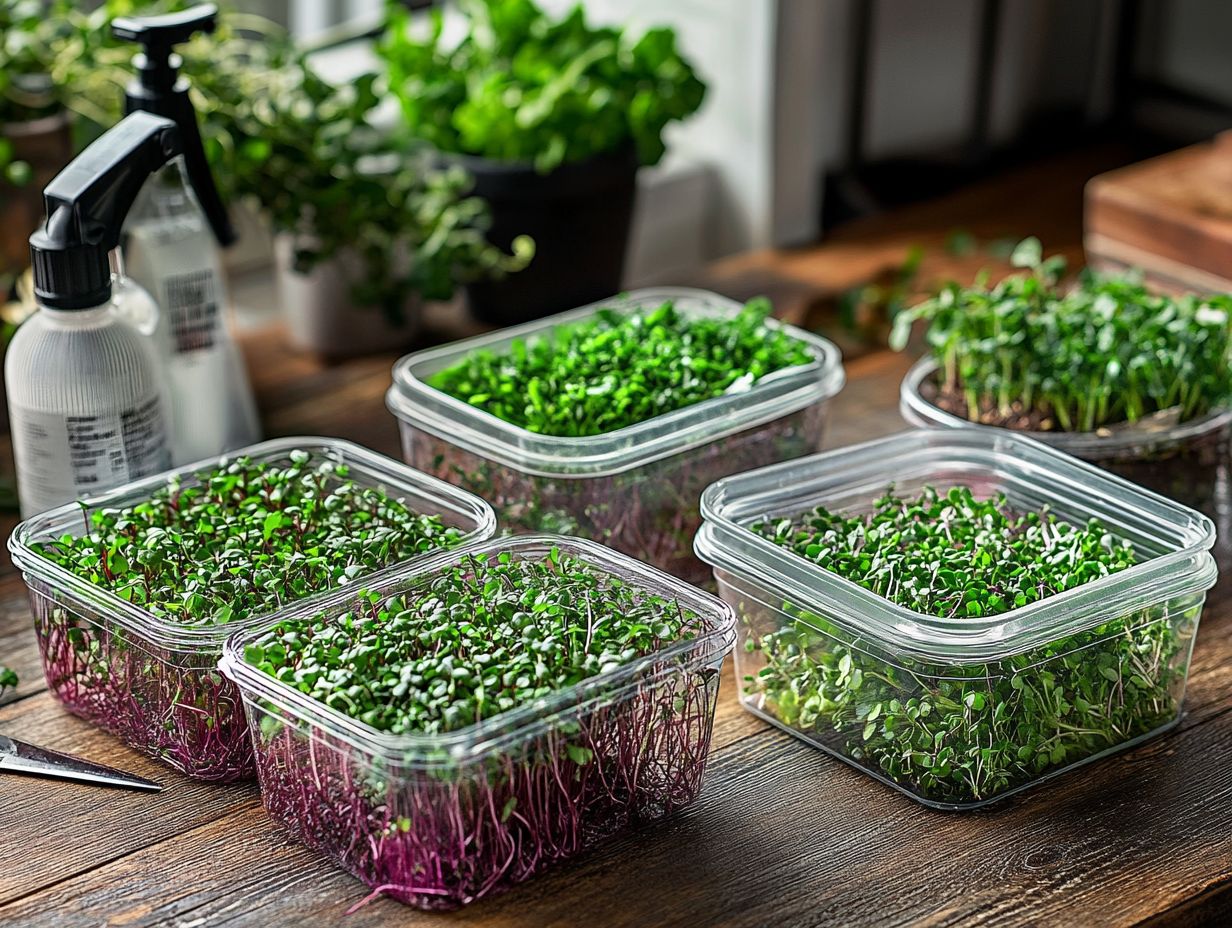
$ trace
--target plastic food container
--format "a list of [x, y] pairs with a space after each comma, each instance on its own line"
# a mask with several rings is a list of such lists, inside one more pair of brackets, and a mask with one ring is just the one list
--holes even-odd
[[517, 530], [557, 532], [591, 538], [694, 583], [708, 582], [709, 570], [692, 555], [692, 538], [701, 521], [697, 503], [703, 488], [723, 476], [818, 451], [830, 401], [846, 381], [837, 347], [824, 338], [775, 322], [811, 348], [817, 361], [770, 375], [746, 392], [715, 398], [610, 433], [580, 438], [539, 435], [503, 421], [429, 386], [426, 380], [478, 348], [504, 354], [514, 340], [532, 338], [561, 325], [587, 319], [603, 308], [641, 308], [672, 300], [681, 311], [698, 315], [735, 314], [742, 308], [735, 302], [705, 291], [677, 288], [641, 290], [536, 322], [403, 357], [395, 366], [386, 404], [399, 420], [405, 459], [414, 466], [476, 492], [493, 504], [504, 527]]
[[[976, 808], [1162, 732], [1179, 720], [1191, 653], [1205, 596], [1218, 574], [1209, 550], [1214, 540], [1214, 525], [1202, 515], [1029, 439], [989, 428], [911, 432], [722, 480], [704, 492], [697, 554], [714, 566], [721, 596], [737, 610], [741, 640], [735, 653], [745, 708], [931, 807], [946, 809]], [[1092, 517], [1134, 545], [1141, 561], [1131, 568], [991, 618], [937, 618], [903, 608], [755, 534], [747, 526], [764, 518], [794, 517], [821, 505], [833, 510], [868, 511], [891, 483], [899, 496], [966, 484], [981, 498], [1003, 492], [1016, 510], [1048, 508], [1062, 520], [1083, 525]]]
[[[132, 747], [202, 781], [228, 782], [253, 775], [251, 746], [237, 688], [216, 671], [224, 640], [237, 630], [266, 626], [282, 613], [237, 617], [223, 626], [191, 628], [160, 618], [81, 578], [32, 550], [32, 545], [83, 533], [89, 516], [97, 509], [130, 507], [145, 500], [173, 476], [180, 476], [185, 485], [196, 485], [193, 474], [214, 467], [220, 459], [209, 459], [117, 488], [82, 502], [65, 505], [21, 523], [9, 539], [9, 550], [27, 585], [48, 688], [71, 712], [112, 733]], [[356, 485], [377, 488], [419, 512], [435, 514], [467, 534], [462, 544], [492, 536], [496, 523], [490, 507], [480, 499], [349, 442], [325, 438], [288, 438], [257, 444], [225, 456], [229, 459], [245, 455], [272, 464], [289, 463], [289, 454], [296, 449], [345, 463]], [[309, 608], [328, 594], [325, 590], [294, 605]], [[391, 567], [368, 577], [380, 577], [395, 568]]]
[[[545, 698], [444, 735], [393, 735], [381, 732], [311, 698], [244, 662], [245, 647], [259, 636], [242, 632], [228, 641], [221, 668], [243, 690], [265, 804], [270, 815], [308, 845], [325, 854], [375, 890], [424, 909], [449, 909], [499, 892], [630, 827], [658, 820], [693, 802], [700, 789], [709, 746], [721, 666], [735, 639], [734, 617], [725, 603], [654, 569], [591, 542], [546, 534], [491, 541], [468, 549], [466, 553], [506, 552], [513, 558], [541, 559], [554, 547], [640, 589], [679, 603], [699, 617], [693, 637]], [[372, 588], [385, 597], [417, 588], [459, 561], [462, 552], [451, 552], [384, 578]], [[340, 616], [353, 607], [354, 597], [340, 593], [323, 610]]]
[[[1216, 521], [1221, 537], [1232, 533], [1232, 479], [1229, 474], [1229, 457], [1232, 434], [1232, 409], [1223, 409], [1184, 423], [1144, 421], [1132, 426], [1103, 428], [1092, 432], [1062, 432], [1046, 431], [1018, 432], [1119, 475], [1199, 511]], [[930, 357], [917, 362], [905, 377], [900, 390], [900, 411], [909, 424], [922, 427], [971, 428], [1000, 431], [997, 427], [974, 424], [937, 407], [922, 396], [921, 386], [935, 375], [938, 365]]]

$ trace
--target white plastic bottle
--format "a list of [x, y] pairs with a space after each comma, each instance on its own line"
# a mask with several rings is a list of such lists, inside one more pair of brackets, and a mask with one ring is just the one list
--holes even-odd
[[170, 466], [170, 446], [165, 409], [164, 384], [149, 339], [122, 318], [111, 300], [95, 308], [62, 310], [43, 306], [16, 331], [6, 355], [5, 376], [21, 513], [26, 518], [72, 500], [165, 470]]
[[[5, 356], [5, 378], [20, 505], [25, 517], [169, 468], [170, 440], [166, 407], [166, 383], [150, 338], [124, 318], [116, 303], [116, 294], [135, 303], [149, 298], [132, 286], [116, 288], [108, 256], [118, 245], [123, 220], [146, 179], [180, 151], [179, 134], [170, 119], [135, 112], [86, 148], [44, 190], [47, 220], [30, 238], [34, 296], [39, 308], [16, 332]], [[148, 307], [138, 315], [158, 317], [157, 309]]]
[[146, 17], [117, 17], [111, 24], [115, 38], [140, 44], [143, 50], [133, 58], [135, 74], [125, 90], [126, 113], [147, 112], [173, 120], [179, 132], [181, 154], [150, 178], [134, 203], [124, 227], [127, 274], [154, 297], [161, 311], [161, 334], [155, 337], [165, 362], [171, 402], [173, 460], [178, 466], [259, 441], [261, 431], [244, 363], [224, 318], [227, 304], [219, 248], [234, 242], [235, 234], [207, 161], [187, 79], [178, 73], [181, 60], [172, 50], [199, 32], [213, 33], [219, 13], [215, 4], [204, 4], [173, 13]]
[[259, 424], [243, 361], [226, 324], [224, 282], [214, 234], [184, 177], [178, 159], [150, 179], [134, 204], [125, 227], [125, 255], [127, 276], [150, 293], [162, 312], [158, 348], [165, 361], [171, 400], [172, 458], [177, 466], [259, 441]]

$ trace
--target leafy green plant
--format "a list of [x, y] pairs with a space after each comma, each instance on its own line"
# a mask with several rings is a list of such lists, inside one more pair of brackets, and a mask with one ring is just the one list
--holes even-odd
[[4, 665], [0, 665], [0, 697], [2, 697], [8, 689], [16, 688], [19, 683], [19, 679], [16, 673]]
[[389, 734], [437, 734], [453, 731], [542, 698], [688, 637], [696, 620], [676, 603], [641, 591], [554, 548], [543, 560], [469, 555], [411, 596], [368, 597], [362, 610], [335, 618], [323, 614], [308, 624], [286, 620], [246, 648], [245, 661], [327, 705]]
[[[528, 264], [534, 247], [526, 237], [516, 240], [510, 255], [486, 242], [487, 204], [467, 194], [472, 182], [463, 170], [438, 168], [425, 149], [376, 126], [372, 117], [382, 95], [381, 78], [371, 72], [339, 87], [318, 76], [305, 53], [284, 29], [263, 18], [224, 7], [215, 34], [198, 36], [182, 46], [182, 72], [191, 82], [205, 149], [225, 201], [248, 200], [268, 216], [273, 231], [293, 236], [295, 271], [308, 274], [318, 263], [351, 254], [359, 259], [360, 269], [350, 282], [355, 305], [378, 307], [395, 323], [402, 323], [409, 296], [449, 300], [458, 284], [515, 271]], [[130, 0], [111, 0], [80, 28], [79, 39], [64, 47], [61, 57], [76, 54], [63, 79], [76, 90], [73, 104], [104, 126], [121, 117], [124, 85], [131, 79], [134, 47], [111, 38], [108, 24], [115, 16], [173, 10], [193, 5], [191, 0], [138, 4]]]
[[927, 341], [939, 368], [935, 403], [972, 421], [1033, 430], [1086, 431], [1160, 415], [1183, 423], [1232, 404], [1232, 296], [1173, 298], [1149, 293], [1137, 278], [1085, 275], [1068, 291], [1058, 285], [1066, 265], [1059, 256], [1044, 260], [1038, 239], [1027, 239], [1016, 248], [1011, 263], [1028, 271], [989, 287], [985, 278], [971, 287], [948, 286], [935, 298], [897, 316], [892, 345], [904, 348], [914, 321], [927, 321]]
[[120, 736], [131, 745], [202, 780], [227, 781], [252, 775], [252, 754], [238, 690], [216, 672], [223, 634], [232, 623], [259, 616], [404, 560], [461, 544], [466, 536], [434, 515], [413, 512], [402, 502], [350, 478], [346, 467], [327, 456], [292, 450], [285, 461], [259, 462], [242, 457], [196, 476], [195, 482], [168, 481], [145, 501], [123, 509], [100, 509], [87, 518], [83, 533], [31, 546], [35, 552], [93, 585], [119, 596], [163, 623], [201, 633], [188, 644], [168, 642], [162, 630], [143, 632], [89, 608], [74, 609], [49, 596], [32, 596], [36, 630], [49, 685], [69, 710]]
[[634, 143], [643, 164], [656, 164], [664, 154], [663, 129], [670, 123], [691, 116], [701, 105], [706, 87], [676, 47], [675, 33], [670, 28], [654, 28], [635, 38], [622, 29], [588, 25], [581, 3], [560, 19], [551, 18], [531, 0], [465, 0], [459, 5], [467, 20], [467, 34], [458, 43], [446, 38], [443, 14], [434, 12], [430, 29], [424, 34], [400, 5], [390, 3], [389, 26], [379, 46], [394, 94], [398, 95], [409, 131], [443, 151], [481, 156], [499, 161], [532, 162], [541, 173]]
[[601, 310], [593, 319], [554, 328], [549, 335], [529, 341], [517, 340], [501, 356], [483, 349], [431, 377], [430, 385], [501, 419], [540, 435], [587, 436], [614, 431], [705, 400], [747, 390], [768, 374], [815, 361], [807, 345], [766, 323], [771, 307], [766, 299], [756, 299], [735, 317], [689, 316], [668, 300], [656, 307], [626, 311], [617, 309]]
[[[745, 643], [763, 662], [760, 671], [745, 678], [745, 692], [787, 725], [811, 733], [840, 753], [933, 802], [964, 804], [985, 800], [1026, 784], [1049, 772], [1108, 751], [1161, 728], [1177, 718], [1189, 648], [1200, 605], [1178, 600], [1161, 607], [1138, 610], [1092, 629], [1001, 660], [937, 665], [886, 650], [822, 617], [785, 605], [790, 621]], [[757, 522], [753, 531], [897, 604], [930, 615], [965, 621], [999, 615], [1125, 569], [1136, 563], [1135, 550], [1094, 521], [1083, 527], [1067, 524], [1046, 511], [1014, 512], [1003, 497], [978, 500], [968, 487], [955, 487], [943, 494], [929, 488], [910, 500], [888, 493], [866, 514], [840, 514], [821, 509], [795, 517]]]
[[[321, 707], [286, 713], [287, 695], [250, 681], [257, 764], [265, 807], [304, 841], [332, 856], [380, 893], [426, 908], [452, 908], [504, 889], [630, 825], [653, 821], [693, 801], [701, 785], [721, 664], [706, 642], [707, 619], [637, 579], [600, 568], [564, 544], [546, 550], [514, 541], [490, 551], [470, 553], [390, 594], [360, 593], [353, 603], [303, 621], [287, 621], [249, 641], [242, 662], [315, 700]], [[328, 716], [325, 705], [371, 727], [373, 735], [338, 735], [340, 724]], [[545, 705], [550, 697], [588, 680], [586, 694]], [[537, 707], [542, 711], [501, 728], [502, 714]], [[636, 662], [640, 670], [609, 684], [601, 678]]]

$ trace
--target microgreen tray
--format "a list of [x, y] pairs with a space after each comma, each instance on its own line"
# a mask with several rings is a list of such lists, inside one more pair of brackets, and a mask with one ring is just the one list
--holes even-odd
[[532, 341], [561, 326], [590, 320], [606, 308], [629, 312], [672, 302], [679, 311], [695, 317], [736, 316], [742, 307], [733, 301], [705, 291], [675, 288], [641, 290], [529, 324], [410, 355], [397, 362], [386, 404], [399, 420], [405, 459], [412, 465], [476, 492], [494, 505], [503, 526], [517, 530], [558, 532], [594, 539], [691, 582], [707, 582], [710, 571], [692, 555], [692, 538], [701, 521], [697, 505], [702, 489], [720, 477], [818, 451], [831, 398], [843, 387], [844, 375], [838, 349], [827, 340], [770, 319], [766, 324], [791, 335], [807, 348], [814, 361], [771, 373], [743, 392], [735, 391], [605, 433], [573, 437], [539, 434], [500, 419], [430, 385], [431, 378], [477, 350], [506, 355], [516, 341]]
[[[1203, 515], [1027, 438], [989, 429], [919, 430], [722, 480], [704, 492], [697, 553], [714, 567], [721, 595], [739, 614], [737, 669], [745, 708], [931, 807], [949, 809], [976, 808], [1157, 734], [1180, 719], [1189, 661], [1206, 592], [1216, 579], [1213, 524]], [[953, 488], [968, 488], [977, 500], [1005, 498], [1007, 510], [1106, 532], [1105, 545], [1129, 542], [1133, 556], [1106, 575], [1039, 598], [1030, 590], [1022, 603], [996, 601], [995, 563], [982, 568], [974, 552], [969, 572], [938, 569], [888, 579], [917, 592], [937, 582], [973, 591], [942, 617], [914, 611], [814, 562], [837, 545], [847, 550], [900, 544], [898, 540], [827, 537], [800, 553], [782, 542], [807, 536], [818, 508], [851, 516], [872, 513], [889, 489], [900, 499], [913, 500], [932, 487], [945, 499]], [[876, 554], [841, 561], [849, 570], [876, 569]], [[775, 525], [806, 525], [803, 535], [773, 537]]]
[[[342, 465], [358, 491], [377, 490], [415, 514], [436, 516], [452, 530], [451, 542], [460, 545], [492, 536], [496, 522], [490, 507], [477, 497], [351, 443], [330, 438], [288, 438], [266, 442], [145, 479], [41, 514], [20, 524], [9, 539], [9, 549], [27, 584], [44, 670], [50, 690], [71, 712], [115, 734], [129, 745], [196, 778], [220, 783], [252, 776], [252, 754], [237, 689], [216, 671], [225, 638], [237, 629], [267, 626], [284, 610], [328, 596], [329, 583], [281, 607], [246, 615], [225, 607], [211, 624], [185, 622], [134, 603], [56, 562], [41, 549], [67, 536], [82, 538], [94, 514], [123, 510], [148, 502], [173, 481], [186, 488], [201, 485], [194, 475], [244, 456], [260, 466], [287, 467], [296, 457], [307, 465]], [[343, 582], [354, 583], [396, 569], [397, 561], [386, 558], [383, 570], [355, 573]], [[256, 534], [265, 538], [292, 529], [271, 517]], [[238, 582], [265, 583], [255, 572], [239, 568]], [[237, 553], [263, 550], [260, 539], [248, 538]], [[345, 482], [333, 475], [322, 484], [328, 493]], [[129, 559], [147, 556], [136, 550]]]
[[[589, 541], [545, 534], [489, 541], [437, 556], [384, 577], [366, 592], [340, 591], [324, 605], [301, 609], [267, 633], [241, 632], [228, 640], [220, 669], [242, 689], [266, 808], [275, 820], [380, 893], [425, 909], [450, 909], [501, 891], [632, 826], [653, 822], [693, 802], [700, 790], [711, 734], [721, 666], [734, 641], [734, 617], [726, 604], [665, 574]], [[549, 594], [532, 579], [537, 569], [583, 584], [576, 596], [562, 587]], [[603, 589], [620, 589], [626, 608], [614, 615]], [[636, 654], [614, 652], [634, 638], [644, 640]], [[553, 688], [562, 670], [579, 682]], [[532, 580], [513, 581], [508, 574], [526, 569]], [[319, 683], [345, 675], [341, 688]], [[597, 655], [591, 641], [609, 641]]]
[[[1220, 408], [1181, 423], [1167, 417], [1151, 416], [1135, 424], [1126, 423], [1087, 431], [1014, 431], [1100, 467], [1197, 510], [1215, 520], [1221, 535], [1232, 530], [1232, 510], [1222, 502], [1232, 491], [1226, 464], [1232, 443], [1232, 409]], [[996, 429], [1000, 427], [974, 423], [938, 407], [923, 396], [923, 386], [937, 376], [938, 363], [930, 357], [916, 363], [903, 380], [900, 391], [900, 413], [910, 425], [922, 427]]]

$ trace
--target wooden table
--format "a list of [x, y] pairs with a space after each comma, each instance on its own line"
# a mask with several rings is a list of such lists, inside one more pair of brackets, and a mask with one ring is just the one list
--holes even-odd
[[[0, 925], [13, 926], [350, 926], [454, 924], [487, 928], [698, 926], [997, 925], [1141, 925], [1221, 923], [1232, 921], [1232, 602], [1227, 581], [1211, 591], [1194, 655], [1185, 719], [1175, 732], [982, 812], [955, 815], [929, 811], [746, 714], [737, 705], [730, 661], [725, 670], [706, 785], [700, 802], [670, 821], [615, 841], [505, 894], [450, 915], [425, 915], [382, 898], [344, 919], [342, 915], [368, 892], [359, 882], [292, 841], [264, 816], [255, 784], [213, 788], [181, 778], [65, 713], [45, 690], [20, 581], [9, 567], [0, 581], [0, 659], [17, 669], [23, 684], [0, 710], [0, 731], [161, 779], [170, 787], [157, 797], [12, 777], [0, 777]], [[327, 367], [286, 352], [276, 331], [249, 337], [246, 345], [269, 434], [336, 434], [396, 455], [396, 424], [382, 406], [392, 355]], [[837, 446], [901, 429], [895, 398], [907, 359], [872, 349], [848, 363], [849, 386], [838, 399], [827, 444]], [[761, 277], [786, 292], [823, 277], [829, 286], [844, 286], [843, 239], [810, 262], [788, 256]], [[744, 280], [750, 263], [741, 260], [714, 270], [715, 280]], [[1074, 248], [1080, 230], [1070, 221], [1052, 240], [1057, 248]], [[910, 242], [894, 231], [887, 255]]]

